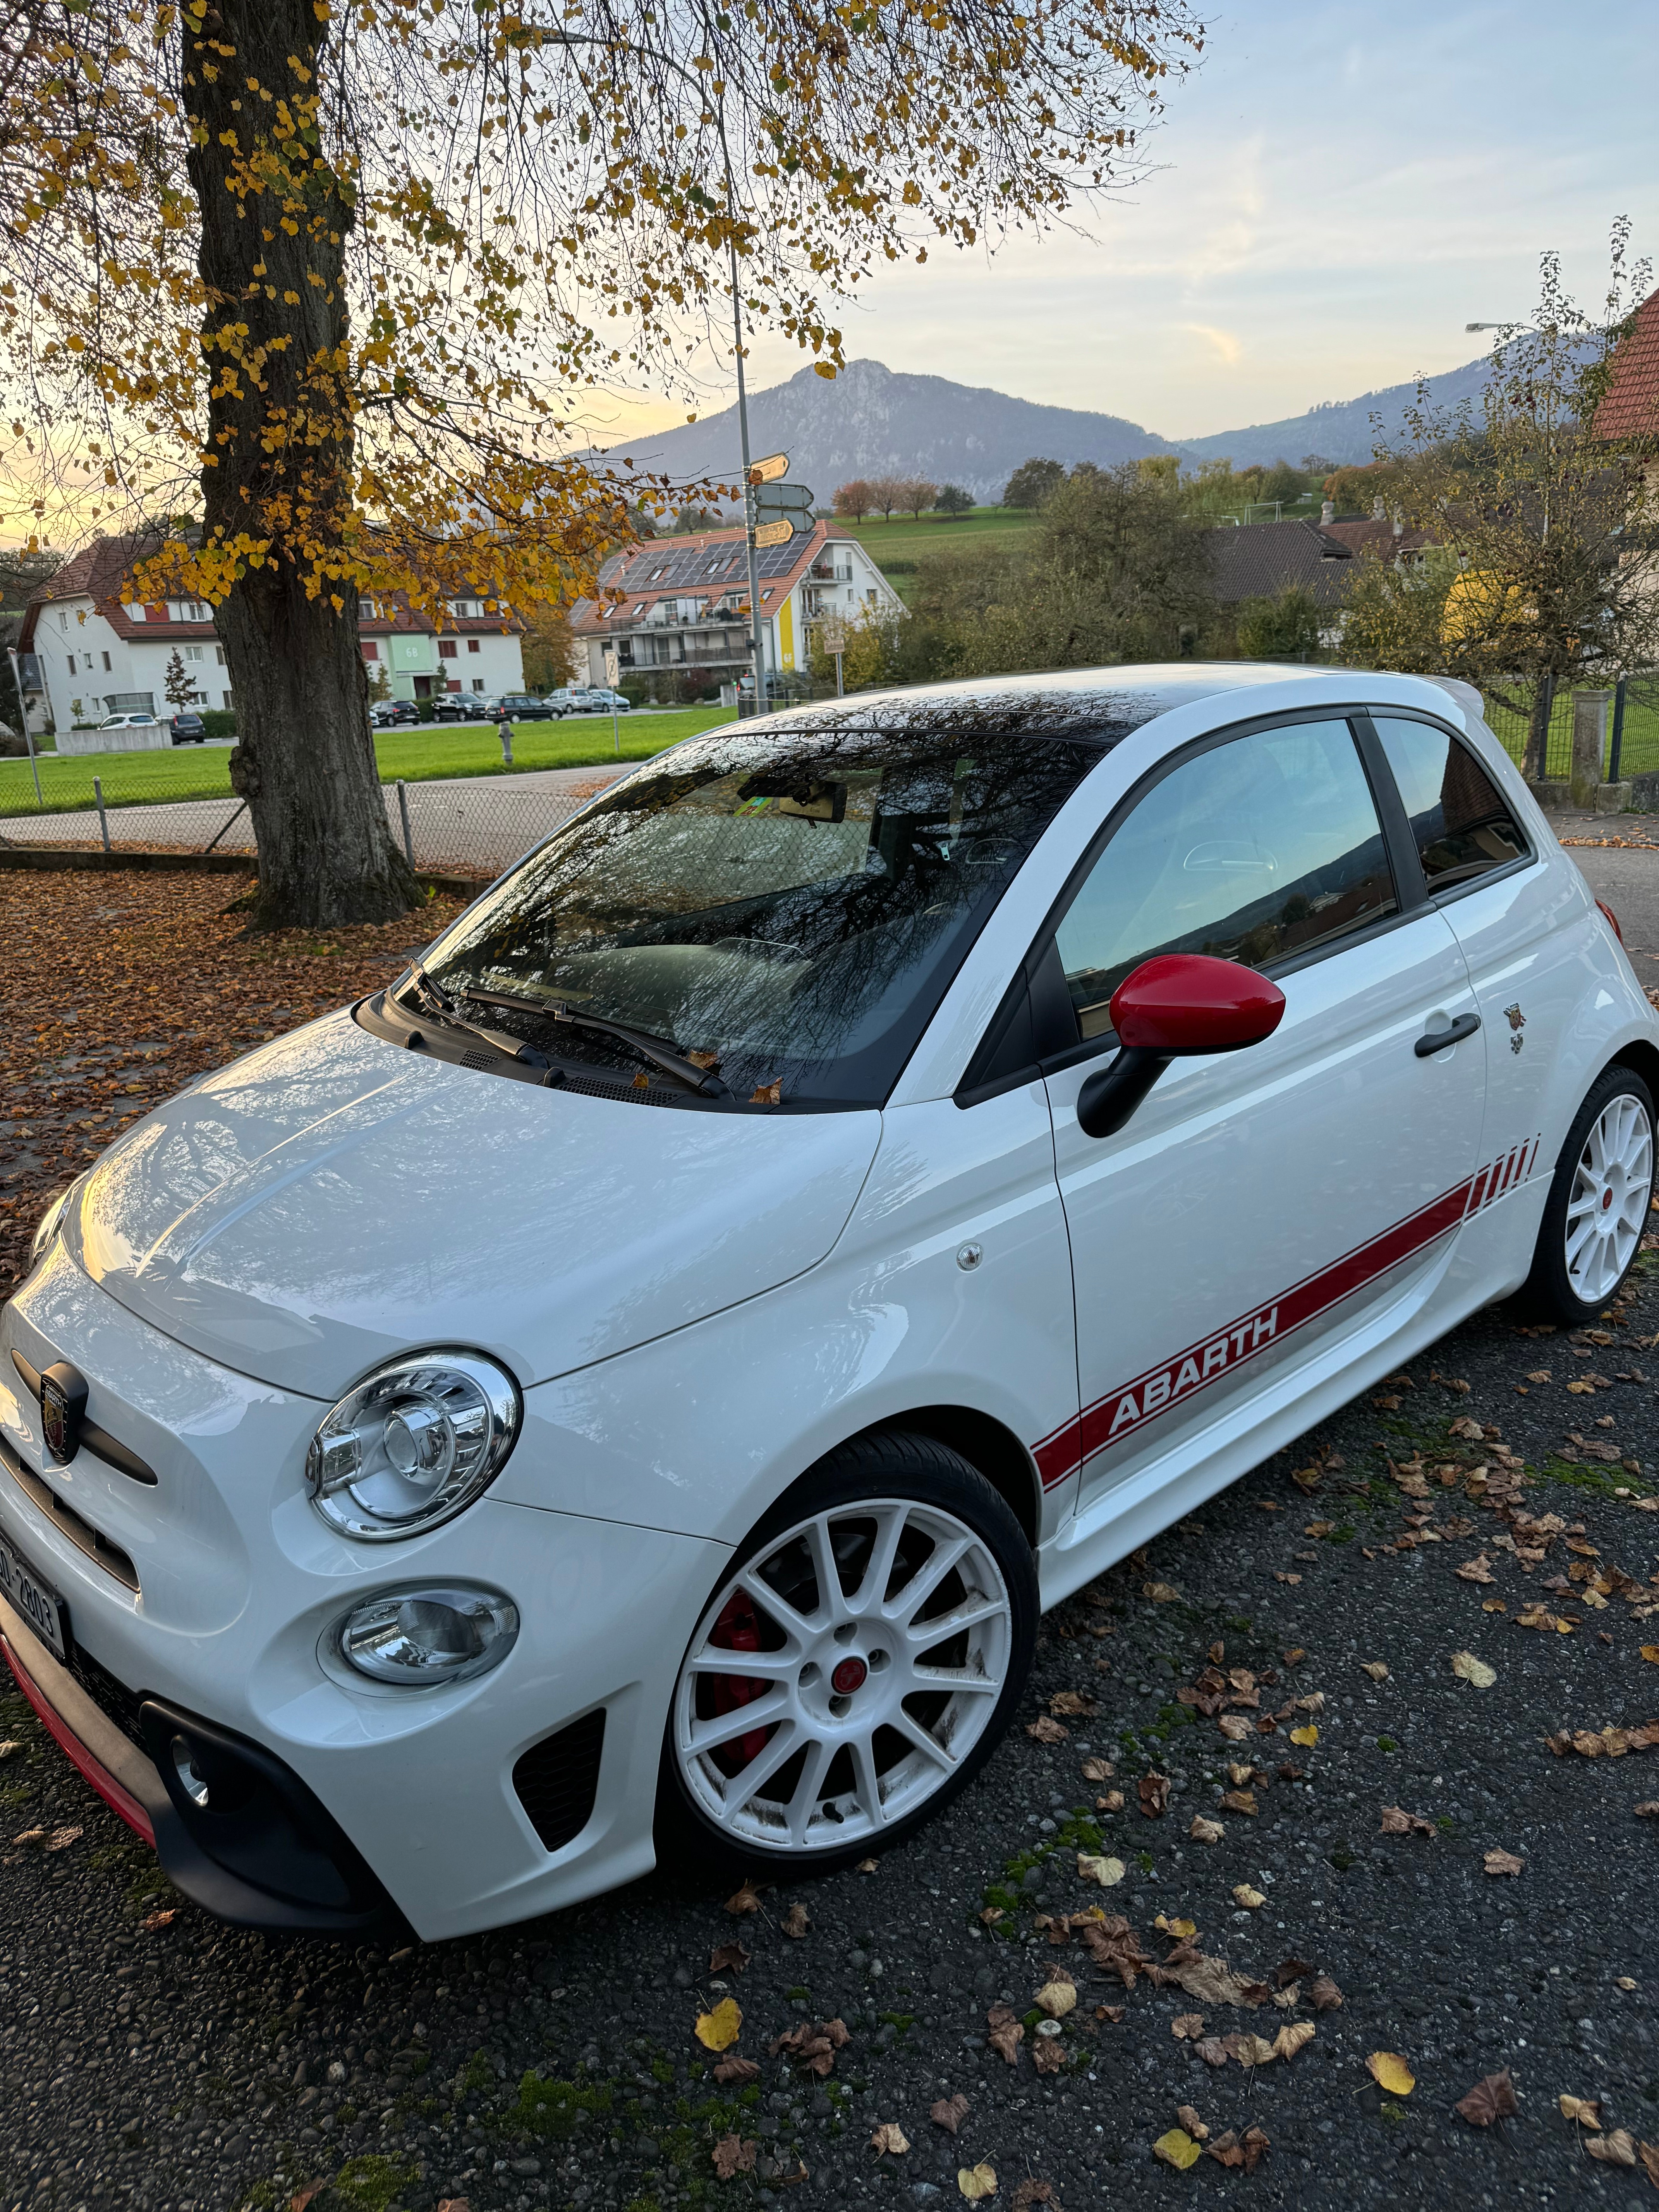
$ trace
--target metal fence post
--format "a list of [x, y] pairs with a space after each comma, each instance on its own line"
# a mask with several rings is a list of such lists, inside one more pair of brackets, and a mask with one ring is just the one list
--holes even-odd
[[100, 779], [94, 777], [93, 781], [95, 802], [99, 817], [103, 849], [106, 854], [109, 854], [112, 848]]
[[1616, 684], [1614, 691], [1607, 777], [1609, 782], [1617, 783], [1620, 780], [1623, 733], [1626, 697], [1626, 678], [1620, 676]]
[[398, 779], [396, 787], [405, 854], [411, 871], [414, 866], [411, 829], [405, 781]]

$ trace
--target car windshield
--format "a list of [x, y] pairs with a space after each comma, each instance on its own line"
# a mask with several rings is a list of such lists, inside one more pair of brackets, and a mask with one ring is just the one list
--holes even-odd
[[[424, 966], [452, 994], [497, 993], [621, 1022], [710, 1060], [738, 1100], [803, 1104], [877, 1104], [884, 1099], [975, 934], [1054, 811], [1100, 756], [1093, 744], [1018, 734], [953, 733], [935, 725], [923, 735], [830, 730], [711, 733], [680, 744], [604, 796], [551, 837], [436, 943]], [[638, 1061], [592, 1031], [561, 1028], [557, 1051], [633, 1071]], [[531, 1014], [525, 1032], [546, 1044], [550, 1024]]]

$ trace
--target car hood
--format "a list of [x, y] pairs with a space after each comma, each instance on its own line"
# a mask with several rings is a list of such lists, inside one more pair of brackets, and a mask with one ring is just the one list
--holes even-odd
[[771, 1288], [821, 1260], [843, 1228], [873, 1157], [881, 1121], [876, 1110], [775, 1116], [676, 1109], [550, 1090], [419, 1057], [374, 1037], [341, 1012], [210, 1075], [135, 1126], [77, 1186], [63, 1233], [82, 1267], [123, 1304], [172, 1336], [238, 1371], [331, 1401], [371, 1366], [413, 1347], [450, 1343], [490, 1352], [526, 1386], [617, 1352]]

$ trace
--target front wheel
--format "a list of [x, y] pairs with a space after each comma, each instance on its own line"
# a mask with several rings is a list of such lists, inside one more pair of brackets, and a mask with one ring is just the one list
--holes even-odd
[[842, 1447], [797, 1483], [761, 1522], [708, 1601], [682, 1665], [665, 1734], [658, 1814], [659, 1857], [692, 1853], [704, 1862], [806, 1873], [828, 1871], [906, 1837], [957, 1795], [988, 1759], [1015, 1711], [1029, 1670], [1039, 1604], [1031, 1549], [1006, 1501], [964, 1459], [927, 1437], [884, 1432]]
[[1534, 1264], [1523, 1296], [1530, 1308], [1564, 1326], [1581, 1327], [1595, 1320], [1621, 1286], [1636, 1260], [1653, 1195], [1655, 1175], [1655, 1107], [1646, 1083], [1629, 1068], [1616, 1064], [1598, 1079], [1577, 1115], [1561, 1152], [1543, 1215]]

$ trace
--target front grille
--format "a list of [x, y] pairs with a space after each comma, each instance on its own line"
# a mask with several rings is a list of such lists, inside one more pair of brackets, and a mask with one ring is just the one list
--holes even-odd
[[80, 1687], [125, 1737], [142, 1750], [146, 1748], [139, 1722], [141, 1697], [129, 1689], [74, 1641], [70, 1641], [69, 1668]]
[[129, 1589], [137, 1595], [140, 1586], [136, 1567], [130, 1555], [81, 1515], [0, 1439], [0, 1461], [24, 1495], [57, 1526], [62, 1534]]
[[599, 1774], [605, 1719], [602, 1707], [533, 1746], [518, 1759], [512, 1772], [514, 1788], [544, 1848], [550, 1852], [560, 1850], [582, 1831], [592, 1814]]

